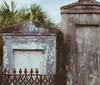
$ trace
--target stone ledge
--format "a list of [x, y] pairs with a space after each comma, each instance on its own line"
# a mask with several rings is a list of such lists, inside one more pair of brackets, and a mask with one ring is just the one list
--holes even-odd
[[48, 33], [22, 33], [24, 34], [20, 33], [16, 33], [18, 34], [12, 33], [3, 33], [0, 35], [7, 36], [56, 36], [56, 34]]

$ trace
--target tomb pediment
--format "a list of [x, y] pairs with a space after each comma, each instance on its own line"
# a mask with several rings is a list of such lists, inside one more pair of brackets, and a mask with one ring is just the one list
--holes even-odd
[[100, 12], [100, 2], [89, 0], [85, 0], [87, 1], [84, 0], [82, 1], [78, 1], [78, 2], [67, 5], [61, 7], [61, 14], [65, 14], [63, 13], [67, 14], [65, 13], [69, 14], [73, 13], [71, 14], [82, 13], [80, 14], [88, 13], [92, 13], [99, 14]]
[[45, 29], [42, 24], [35, 22], [29, 21], [31, 20], [28, 20], [21, 22], [17, 24], [4, 28], [2, 28], [0, 29], [0, 33], [44, 33], [45, 31]]

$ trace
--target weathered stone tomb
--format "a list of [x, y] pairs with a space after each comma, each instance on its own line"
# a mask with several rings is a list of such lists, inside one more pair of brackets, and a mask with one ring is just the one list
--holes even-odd
[[61, 7], [62, 24], [62, 28], [61, 31], [63, 32], [64, 36], [64, 50], [65, 67], [66, 71], [65, 76], [66, 74], [66, 80], [65, 84], [68, 85], [100, 85], [100, 3], [95, 0], [78, 0], [78, 2], [72, 4], [66, 5]]
[[56, 35], [46, 32], [45, 28], [41, 25], [38, 23], [32, 23], [32, 21], [24, 21], [14, 26], [6, 28], [1, 29], [0, 32], [2, 33], [4, 45], [3, 48], [3, 67], [4, 67], [11, 70], [11, 69], [16, 68], [17, 71], [21, 68], [23, 71], [26, 67], [28, 71], [32, 68], [35, 70], [37, 67], [41, 74], [48, 74], [50, 73], [55, 74], [56, 70]]

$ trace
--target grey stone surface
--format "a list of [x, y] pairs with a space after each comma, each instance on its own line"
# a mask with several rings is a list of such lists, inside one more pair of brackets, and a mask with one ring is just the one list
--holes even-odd
[[36, 34], [33, 34], [33, 35], [29, 33], [27, 34], [18, 34], [8, 33], [4, 33], [3, 36], [4, 44], [3, 55], [4, 53], [3, 58], [3, 66], [8, 69], [10, 70], [13, 69], [13, 63], [14, 65], [13, 61], [14, 63], [13, 59], [14, 61], [13, 56], [14, 58], [13, 53], [13, 51], [16, 50], [45, 50], [45, 55], [44, 53], [45, 58], [43, 62], [44, 62], [44, 67], [42, 69], [46, 70], [42, 73], [45, 74], [51, 74], [49, 73], [55, 74], [56, 72], [56, 36], [53, 34], [47, 34], [49, 35], [42, 34], [38, 34], [38, 32], [36, 36]]
[[96, 2], [85, 2], [83, 3], [77, 2], [73, 4], [68, 5], [61, 7], [62, 24], [62, 28], [61, 31], [63, 32], [64, 38], [64, 42], [63, 40], [64, 46], [64, 56], [63, 56], [65, 63], [64, 65], [66, 70], [62, 70], [65, 71], [66, 83], [64, 84], [69, 85], [100, 85], [100, 66], [99, 68], [100, 62], [100, 9], [100, 3], [95, 1]]
[[44, 61], [44, 67], [41, 69], [45, 70], [43, 72], [43, 74], [51, 74], [49, 73], [55, 74], [56, 72], [56, 33], [59, 32], [57, 29], [52, 28], [47, 31], [42, 24], [30, 21], [31, 20], [28, 20], [21, 22], [15, 25], [9, 27], [3, 28], [0, 29], [0, 33], [2, 34], [3, 38], [4, 45], [3, 46], [3, 67], [8, 68], [6, 69], [12, 70], [14, 67], [14, 56], [13, 52], [16, 50], [34, 50], [32, 51], [37, 50], [42, 50], [43, 52], [45, 51], [44, 55], [45, 57], [43, 63]]
[[35, 22], [30, 21], [32, 20], [27, 20], [25, 21], [19, 22], [19, 23], [5, 28], [1, 28], [0, 31], [0, 33], [22, 33], [20, 34], [25, 33], [45, 33], [46, 31], [43, 25], [39, 23]]

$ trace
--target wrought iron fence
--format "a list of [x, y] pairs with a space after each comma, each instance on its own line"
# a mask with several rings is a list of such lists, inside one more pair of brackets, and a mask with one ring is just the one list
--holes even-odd
[[20, 68], [19, 73], [18, 71], [17, 73], [15, 68], [12, 72], [5, 70], [7, 69], [0, 69], [0, 85], [55, 85], [55, 75], [49, 74], [51, 75], [42, 75], [38, 73], [40, 72], [36, 69], [35, 73], [32, 68], [28, 74], [27, 69], [25, 69], [23, 73], [21, 69]]

